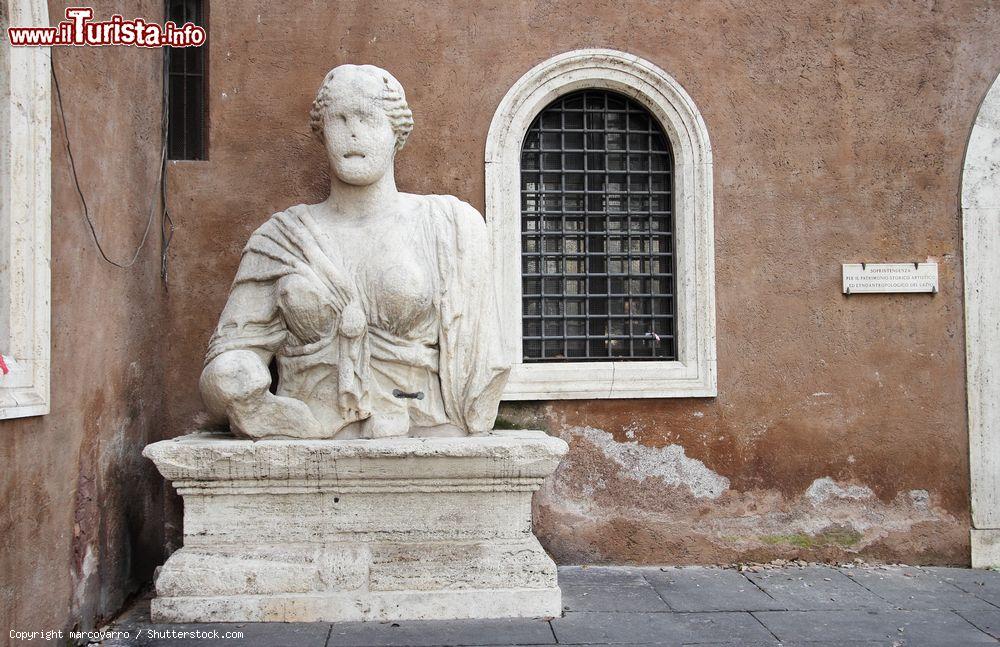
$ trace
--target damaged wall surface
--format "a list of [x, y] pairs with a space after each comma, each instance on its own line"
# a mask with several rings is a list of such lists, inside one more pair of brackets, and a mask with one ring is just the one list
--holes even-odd
[[[968, 558], [960, 550], [967, 540], [967, 521], [932, 503], [929, 491], [920, 488], [897, 492], [890, 501], [881, 500], [871, 488], [826, 476], [815, 479], [799, 492], [764, 487], [741, 491], [734, 488], [730, 479], [708, 468], [701, 460], [687, 456], [682, 444], [650, 447], [639, 443], [628, 429], [620, 442], [606, 430], [570, 425], [561, 420], [554, 425], [571, 445], [571, 460], [564, 463], [536, 499], [541, 539], [560, 561], [572, 563], [610, 562], [659, 563], [733, 563], [741, 561], [767, 561], [775, 558], [848, 561], [857, 556], [888, 561], [963, 562]], [[535, 426], [548, 426], [532, 416]], [[559, 416], [547, 408], [546, 415]]]
[[[137, 264], [124, 271], [104, 262], [94, 246], [73, 181], [53, 87], [52, 132], [52, 354], [51, 413], [46, 416], [0, 421], [0, 626], [6, 630], [88, 629], [120, 608], [127, 597], [151, 578], [154, 567], [163, 561], [163, 481], [140, 453], [145, 444], [159, 439], [162, 392], [161, 350], [170, 340], [163, 324], [164, 296], [159, 277], [156, 225]], [[162, 52], [124, 48], [61, 48], [52, 52], [81, 188], [105, 250], [115, 261], [126, 262], [142, 239], [156, 186], [160, 148]], [[129, 9], [159, 21], [162, 2], [133, 3]], [[120, 3], [96, 2], [96, 16], [124, 11]], [[67, 4], [52, 1], [48, 11], [58, 21]]]

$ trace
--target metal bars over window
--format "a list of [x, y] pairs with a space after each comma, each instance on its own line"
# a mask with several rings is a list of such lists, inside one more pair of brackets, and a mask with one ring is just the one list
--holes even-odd
[[[168, 158], [175, 160], [207, 160], [207, 127], [207, 44], [197, 47], [165, 48], [169, 118], [168, 125]], [[180, 26], [190, 21], [208, 30], [204, 0], [166, 0], [166, 19]]]
[[673, 206], [673, 159], [669, 141], [657, 120], [643, 106], [625, 96], [610, 91], [588, 90], [564, 95], [542, 110], [526, 133], [521, 155], [521, 222], [523, 317], [523, 356], [525, 362], [603, 361], [621, 360], [673, 360], [677, 359]]

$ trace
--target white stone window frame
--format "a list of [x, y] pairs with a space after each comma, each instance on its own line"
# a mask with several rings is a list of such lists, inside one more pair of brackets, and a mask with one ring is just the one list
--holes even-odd
[[[607, 49], [584, 49], [564, 53], [544, 61], [523, 75], [505, 95], [493, 117], [486, 144], [486, 218], [490, 233], [493, 256], [492, 261], [503, 336], [512, 369], [503, 400], [514, 400], [707, 397], [717, 396], [715, 304], [713, 174], [711, 147], [705, 122], [690, 96], [674, 78], [652, 63], [634, 55]], [[524, 137], [535, 117], [555, 99], [571, 92], [586, 89], [610, 90], [628, 96], [644, 106], [659, 121], [669, 139], [674, 157], [675, 288], [678, 356], [677, 361], [615, 361], [544, 363], [523, 362], [522, 327], [520, 160]]]
[[7, 26], [47, 27], [49, 23], [47, 4], [42, 0], [0, 0], [5, 5], [1, 39], [0, 71], [6, 78], [0, 85], [3, 89], [3, 104], [0, 108], [0, 281], [0, 348], [10, 372], [0, 376], [0, 420], [48, 414], [50, 407], [50, 301], [51, 145], [51, 51], [44, 47], [10, 47]]

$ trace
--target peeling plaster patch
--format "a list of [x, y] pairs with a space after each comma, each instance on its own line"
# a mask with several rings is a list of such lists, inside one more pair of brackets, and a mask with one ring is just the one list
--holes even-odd
[[[613, 435], [596, 428], [567, 424], [565, 418], [548, 405], [535, 410], [516, 410], [516, 418], [535, 427], [543, 423], [571, 444], [570, 454], [537, 494], [539, 538], [566, 563], [612, 562], [661, 563], [667, 561], [708, 564], [781, 557], [785, 559], [838, 560], [868, 553], [880, 560], [895, 554], [908, 555], [928, 564], [938, 559], [941, 550], [968, 536], [965, 523], [934, 505], [934, 493], [921, 490], [900, 490], [891, 501], [882, 500], [865, 484], [820, 478], [791, 494], [775, 489], [738, 490], [703, 463], [687, 456], [679, 443], [662, 448], [648, 447], [634, 441], [616, 442]], [[620, 439], [630, 425], [623, 420]], [[848, 455], [847, 463], [855, 462], [855, 455]]]
[[869, 487], [853, 485], [840, 486], [831, 477], [823, 477], [814, 481], [806, 491], [806, 496], [814, 506], [824, 503], [832, 499], [845, 499], [860, 500], [874, 498], [874, 493]]
[[602, 478], [598, 478], [595, 482], [591, 483], [591, 482], [586, 483], [582, 486], [582, 490], [585, 496], [591, 499], [599, 490], [602, 491], [607, 489], [606, 481]]
[[562, 426], [560, 435], [571, 443], [570, 454], [539, 492], [540, 537], [545, 545], [557, 547], [558, 559], [571, 563], [634, 561], [648, 563], [680, 560], [684, 563], [716, 563], [779, 557], [828, 560], [871, 553], [881, 560], [887, 552], [915, 553], [923, 561], [938, 559], [940, 547], [960, 540], [968, 532], [963, 522], [933, 505], [933, 495], [926, 490], [901, 490], [890, 502], [877, 498], [869, 486], [821, 477], [791, 495], [775, 489], [732, 490], [729, 481], [697, 460], [686, 456], [684, 447], [676, 444], [661, 448], [646, 447], [634, 441], [616, 442], [614, 436], [602, 430], [584, 426]]
[[646, 447], [634, 441], [623, 443], [616, 442], [611, 434], [602, 430], [586, 427], [578, 427], [569, 430], [571, 434], [579, 435], [599, 448], [605, 456], [617, 463], [624, 470], [624, 475], [634, 480], [641, 481], [650, 478], [659, 478], [669, 485], [687, 487], [695, 497], [717, 499], [729, 488], [729, 479], [718, 474], [708, 468], [699, 460], [687, 457], [682, 446], [673, 444], [660, 448]]
[[927, 510], [929, 507], [930, 496], [928, 491], [924, 489], [913, 489], [915, 490], [910, 490], [908, 494], [912, 503], [916, 509]]

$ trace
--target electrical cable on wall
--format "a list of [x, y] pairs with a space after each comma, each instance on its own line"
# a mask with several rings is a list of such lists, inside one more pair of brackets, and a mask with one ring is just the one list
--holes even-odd
[[168, 139], [169, 117], [169, 54], [163, 57], [161, 79], [162, 77], [161, 134], [162, 145], [160, 175], [159, 181], [162, 207], [160, 227], [161, 241], [161, 279], [165, 287], [168, 287], [168, 252], [174, 231], [174, 226], [168, 208], [166, 172]]
[[159, 187], [159, 192], [153, 192], [146, 226], [141, 240], [134, 253], [127, 262], [118, 262], [110, 258], [105, 251], [90, 214], [89, 207], [80, 183], [72, 150], [56, 67], [54, 61], [50, 67], [56, 93], [57, 105], [64, 133], [68, 158], [75, 188], [81, 201], [85, 220], [97, 248], [104, 261], [118, 268], [127, 269], [134, 265], [147, 241], [155, 214], [157, 198], [161, 201], [161, 279], [167, 284], [167, 253], [174, 229], [167, 207], [166, 170], [168, 108], [165, 87], [162, 100], [161, 137], [162, 142], [157, 183]]

